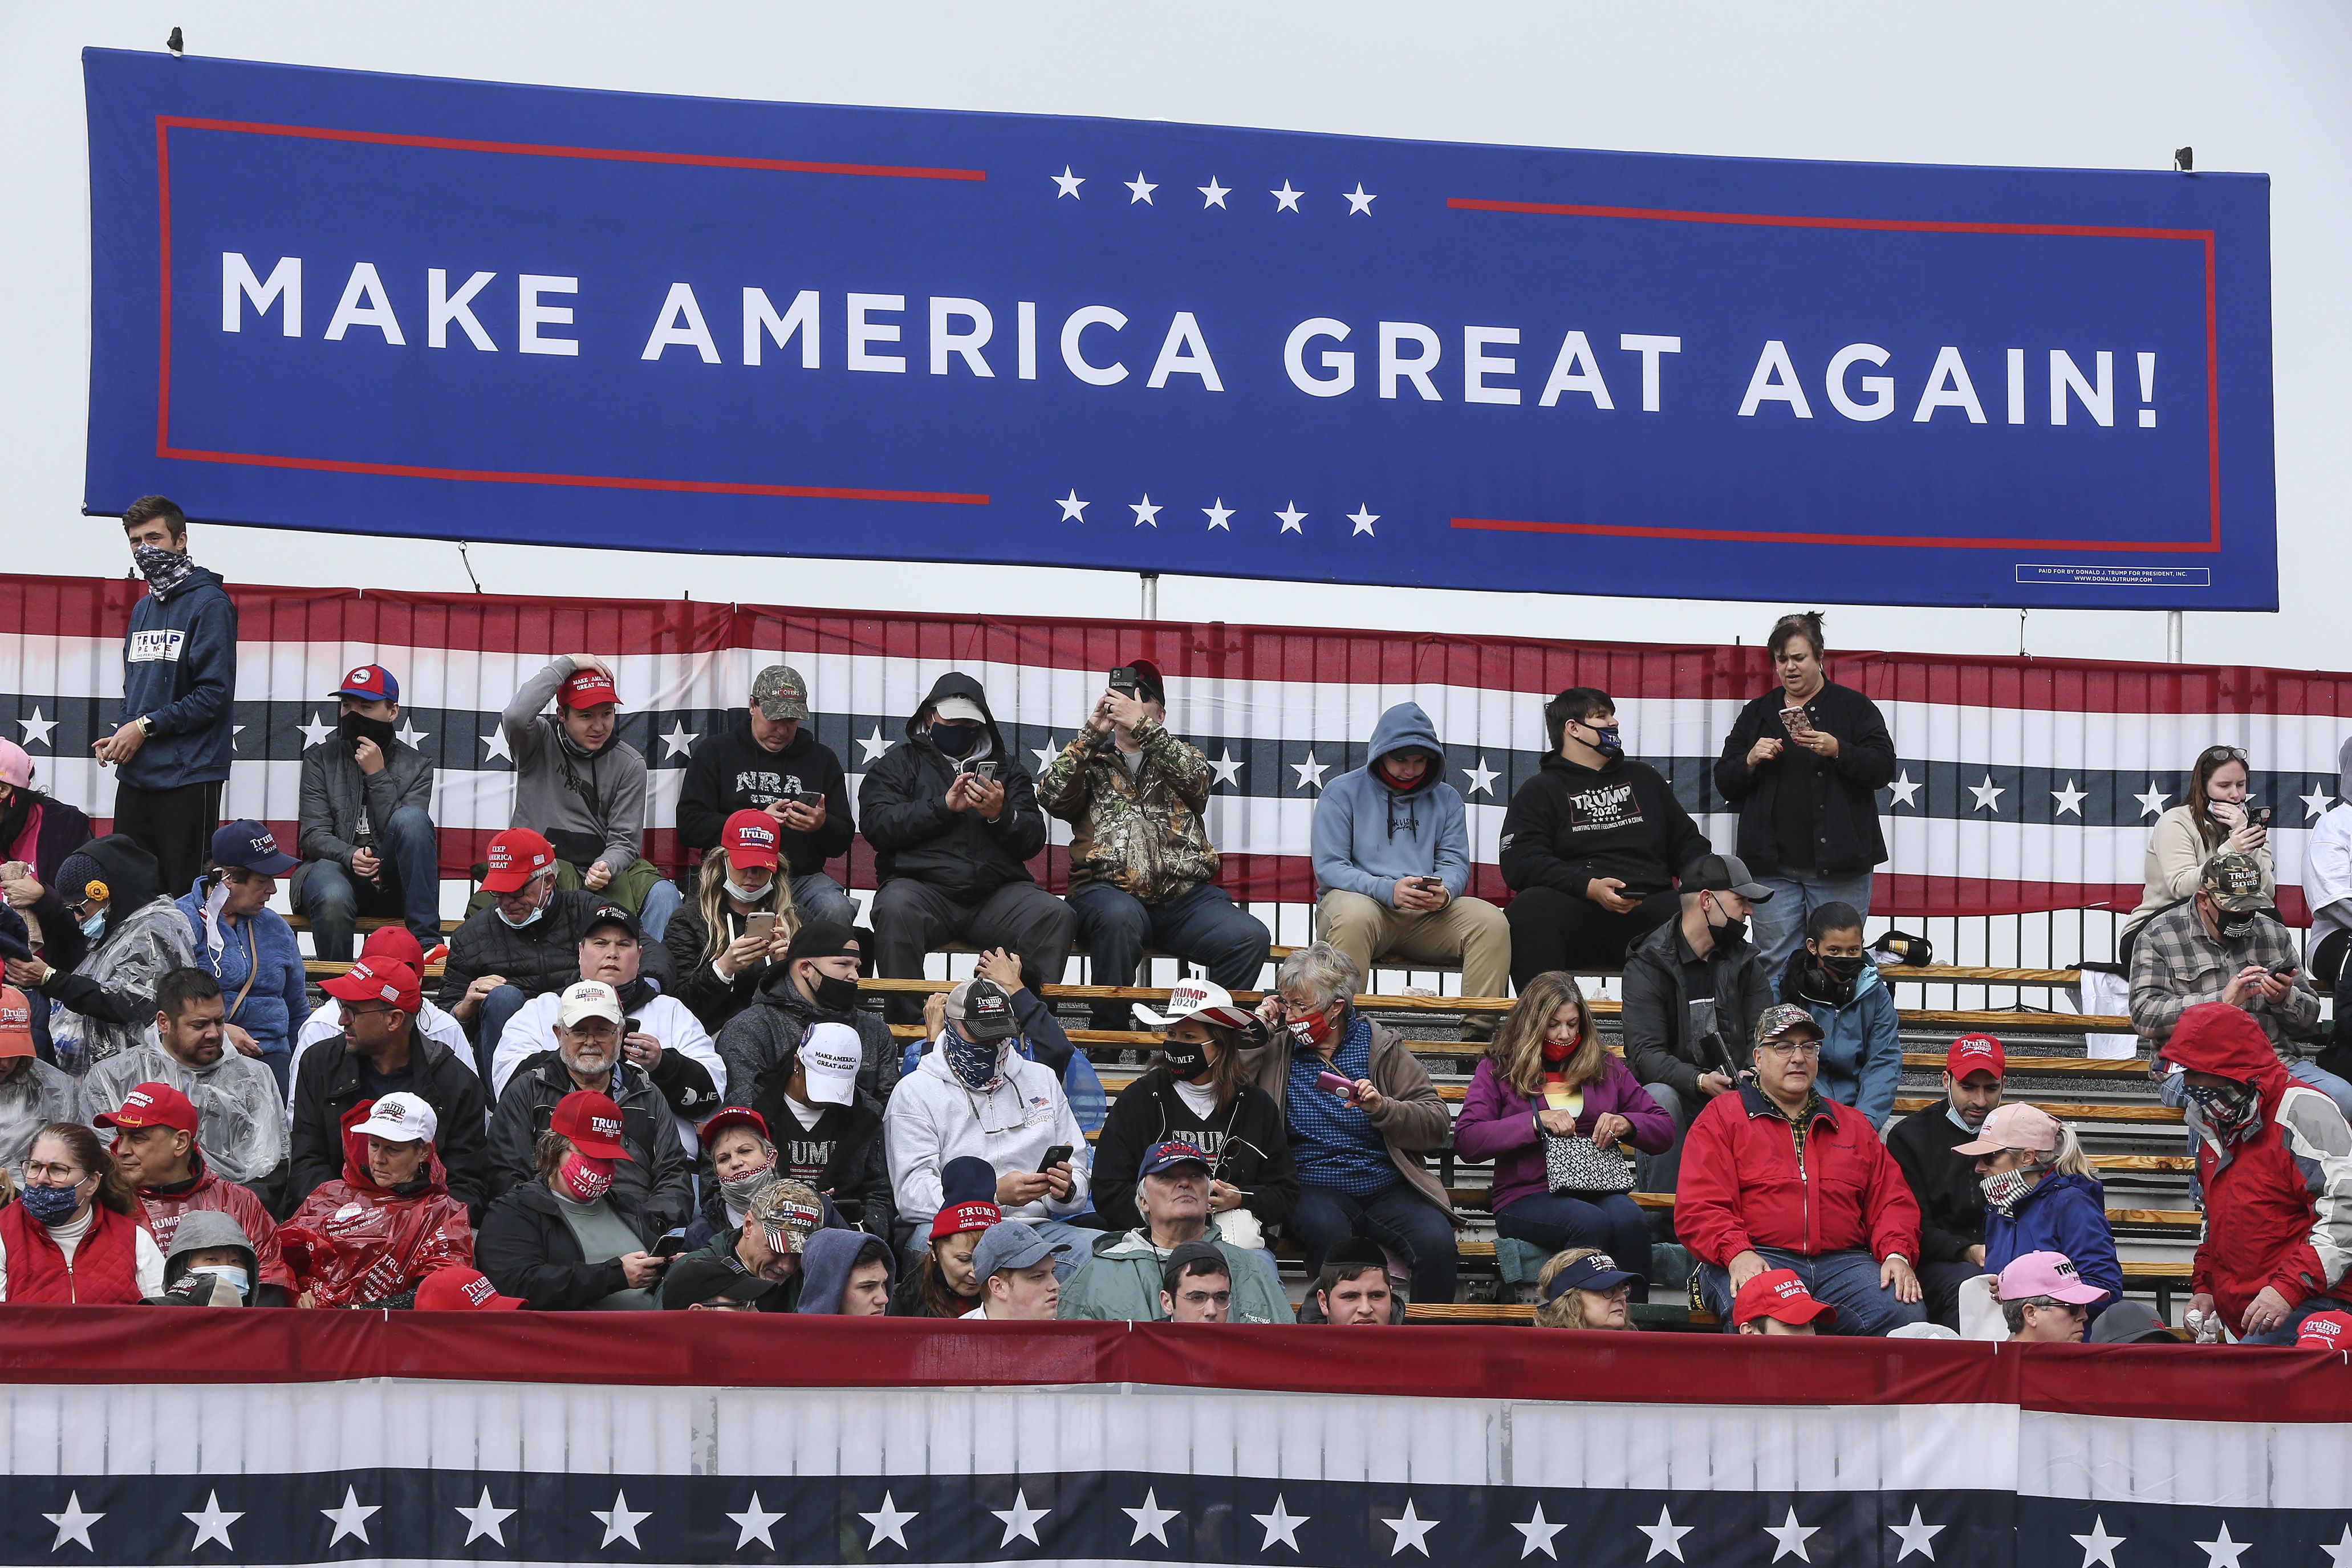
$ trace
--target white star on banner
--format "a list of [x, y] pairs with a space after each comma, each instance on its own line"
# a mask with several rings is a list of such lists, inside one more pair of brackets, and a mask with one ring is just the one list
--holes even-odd
[[616, 1541], [625, 1540], [633, 1547], [641, 1547], [636, 1532], [637, 1525], [651, 1516], [649, 1511], [630, 1510], [626, 1502], [625, 1490], [617, 1490], [611, 1510], [591, 1510], [592, 1516], [606, 1527], [600, 1546], [609, 1546]]
[[2158, 790], [2155, 782], [2151, 779], [2148, 790], [2143, 794], [2133, 797], [2141, 808], [2140, 816], [2161, 815], [2169, 795]]
[[1253, 1520], [1264, 1526], [1265, 1533], [1260, 1551], [1269, 1551], [1277, 1538], [1295, 1552], [1300, 1551], [1296, 1536], [1297, 1530], [1310, 1520], [1312, 1516], [1292, 1516], [1287, 1514], [1283, 1496], [1278, 1493], [1273, 1511], [1267, 1514], [1252, 1515]]
[[1344, 197], [1349, 204], [1349, 214], [1370, 216], [1371, 202], [1377, 199], [1377, 195], [1365, 193], [1360, 180], [1353, 193], [1343, 193]]
[[1234, 513], [1233, 510], [1223, 508], [1220, 495], [1211, 509], [1202, 509], [1208, 520], [1208, 529], [1212, 531], [1222, 530], [1230, 531], [1229, 520]]
[[1074, 486], [1066, 496], [1055, 502], [1062, 510], [1061, 521], [1084, 522], [1083, 513], [1089, 501], [1076, 498]]
[[395, 738], [412, 748], [416, 748], [430, 732], [416, 731], [412, 719], [404, 724], [403, 728], [395, 732]]
[[2216, 1541], [2193, 1542], [2209, 1556], [2207, 1568], [2237, 1568], [2239, 1559], [2252, 1542], [2235, 1542], [2231, 1537], [2225, 1521], [2221, 1527]]
[[45, 1513], [41, 1516], [57, 1529], [57, 1536], [52, 1548], [53, 1552], [61, 1549], [69, 1539], [95, 1552], [89, 1534], [90, 1526], [106, 1516], [102, 1511], [86, 1511], [81, 1510], [77, 1492], [70, 1492], [67, 1509], [62, 1513]]
[[1383, 1519], [1379, 1521], [1396, 1533], [1391, 1555], [1400, 1554], [1408, 1544], [1425, 1557], [1430, 1556], [1425, 1542], [1426, 1536], [1441, 1521], [1418, 1519], [1410, 1498], [1402, 1515], [1395, 1520]]
[[499, 726], [492, 732], [480, 736], [486, 759], [494, 757], [506, 759], [511, 765], [513, 760], [503, 727]]
[[22, 745], [27, 748], [37, 744], [47, 748], [51, 746], [49, 734], [58, 725], [58, 721], [45, 719], [41, 708], [37, 705], [29, 718], [16, 721], [24, 731]]
[[1305, 763], [1300, 764], [1289, 764], [1299, 776], [1299, 787], [1303, 789], [1312, 787], [1318, 790], [1322, 787], [1324, 773], [1328, 772], [1330, 765], [1318, 763], [1310, 749]]
[[1981, 784], [1967, 786], [1975, 798], [1972, 808], [1997, 812], [1999, 798], [2005, 791], [2005, 787], [1996, 785], [1988, 771]]
[[1211, 184], [1196, 188], [1204, 197], [1204, 210], [1211, 205], [1225, 209], [1225, 198], [1231, 192], [1231, 188], [1222, 186], [1213, 174]]
[[783, 1511], [771, 1512], [763, 1510], [756, 1489], [751, 1495], [747, 1510], [742, 1512], [726, 1514], [728, 1520], [738, 1524], [740, 1531], [736, 1549], [740, 1550], [755, 1539], [772, 1551], [774, 1547], [771, 1532], [774, 1522], [787, 1517]]
[[337, 733], [338, 726], [334, 723], [323, 721], [313, 712], [309, 722], [297, 727], [304, 738], [303, 749], [307, 750], [320, 744]]
[[1932, 1562], [1935, 1558], [1933, 1538], [1946, 1527], [1939, 1525], [1925, 1525], [1919, 1509], [1915, 1503], [1908, 1524], [1897, 1523], [1889, 1524], [1887, 1528], [1895, 1532], [1901, 1544], [1895, 1560], [1899, 1563], [1916, 1552]]
[[1014, 1505], [1008, 1510], [988, 1510], [1005, 1525], [999, 1550], [1008, 1547], [1015, 1538], [1027, 1539], [1032, 1544], [1042, 1544], [1036, 1532], [1036, 1526], [1053, 1510], [1049, 1509], [1034, 1509], [1026, 1503], [1025, 1490], [1017, 1489]]
[[366, 1521], [382, 1505], [357, 1505], [354, 1489], [347, 1485], [345, 1497], [340, 1508], [319, 1510], [335, 1527], [328, 1544], [331, 1549], [348, 1536], [355, 1538], [363, 1545], [373, 1545], [366, 1528]]
[[1065, 171], [1059, 175], [1050, 176], [1058, 187], [1056, 199], [1066, 196], [1080, 200], [1077, 186], [1084, 183], [1085, 177], [1075, 176], [1069, 165], [1066, 163]]
[[1049, 734], [1046, 746], [1031, 749], [1039, 761], [1038, 773], [1040, 776], [1050, 767], [1059, 752], [1059, 749], [1054, 746]]
[[869, 763], [880, 758], [888, 750], [888, 742], [883, 739], [881, 728], [877, 722], [869, 737], [856, 739], [856, 742], [863, 752], [860, 764]]
[[1662, 1507], [1659, 1521], [1654, 1525], [1636, 1525], [1637, 1530], [1648, 1536], [1650, 1544], [1644, 1563], [1666, 1553], [1679, 1561], [1686, 1561], [1679, 1543], [1682, 1537], [1691, 1532], [1696, 1527], [1675, 1525], [1667, 1507]]
[[2315, 819], [2325, 814], [2333, 805], [2334, 797], [2326, 791], [2315, 791], [2299, 797], [2306, 808], [2306, 822]]
[[1372, 514], [1369, 512], [1368, 505], [1360, 503], [1358, 513], [1347, 514], [1348, 520], [1355, 524], [1353, 533], [1357, 535], [1370, 535], [1377, 537], [1372, 527], [1381, 514]]
[[1134, 1530], [1129, 1545], [1139, 1544], [1148, 1536], [1165, 1547], [1170, 1544], [1164, 1532], [1165, 1522], [1180, 1516], [1181, 1510], [1164, 1510], [1156, 1504], [1156, 1489], [1148, 1488], [1146, 1499], [1140, 1508], [1124, 1508], [1120, 1510], [1133, 1521]]
[[1274, 514], [1282, 521], [1282, 532], [1303, 532], [1302, 521], [1307, 513], [1297, 510], [1294, 500], [1287, 502], [1285, 510]]
[[2352, 1526], [2347, 1524], [2338, 1543], [2332, 1545], [2322, 1543], [2321, 1550], [2329, 1557], [2332, 1568], [2352, 1568]]
[[682, 719], [675, 719], [671, 731], [659, 737], [666, 747], [664, 760], [690, 753], [690, 748], [699, 735], [684, 731]]
[[2121, 1536], [2108, 1536], [2105, 1531], [2103, 1517], [2095, 1515], [2094, 1531], [2088, 1535], [2074, 1534], [2071, 1538], [2083, 1548], [2084, 1555], [2082, 1568], [2091, 1568], [2095, 1563], [2104, 1564], [2105, 1568], [2117, 1568], [2114, 1550], [2128, 1539]]
[[1147, 181], [1142, 173], [1139, 172], [1135, 181], [1126, 183], [1126, 186], [1130, 192], [1130, 204], [1157, 205], [1152, 202], [1152, 193], [1158, 188], [1157, 184]]
[[1896, 779], [1888, 786], [1893, 796], [1892, 805], [1917, 806], [1916, 795], [1923, 784], [1909, 780], [1906, 768], [1900, 772]]
[[872, 1551], [885, 1539], [891, 1540], [903, 1549], [908, 1545], [903, 1533], [904, 1525], [919, 1516], [919, 1510], [896, 1510], [891, 1492], [887, 1491], [879, 1510], [858, 1515], [873, 1528], [867, 1550]]
[[199, 1512], [183, 1511], [183, 1517], [197, 1528], [190, 1551], [199, 1548], [208, 1540], [215, 1540], [226, 1549], [235, 1550], [229, 1535], [229, 1527], [243, 1517], [243, 1512], [223, 1510], [218, 1503], [216, 1491], [209, 1492], [205, 1508]]
[[1157, 525], [1156, 518], [1160, 506], [1151, 502], [1147, 491], [1139, 503], [1129, 503], [1131, 511], [1135, 513], [1135, 526], [1141, 526], [1148, 522], [1156, 529]]
[[237, 739], [247, 726], [241, 724], [234, 724], [232, 730], [232, 746], [233, 752], [237, 750]]
[[1304, 193], [1292, 188], [1286, 178], [1284, 186], [1269, 193], [1277, 200], [1277, 213], [1286, 210], [1295, 213], [1300, 211], [1297, 204]]
[[1522, 1560], [1540, 1550], [1547, 1558], [1558, 1559], [1551, 1539], [1567, 1527], [1567, 1522], [1548, 1522], [1538, 1501], [1530, 1522], [1512, 1524], [1523, 1536]]
[[454, 1510], [468, 1521], [469, 1531], [465, 1543], [469, 1545], [476, 1540], [486, 1536], [501, 1547], [505, 1546], [502, 1531], [503, 1521], [520, 1510], [516, 1509], [499, 1509], [493, 1504], [488, 1489], [485, 1485], [478, 1504], [470, 1508], [458, 1504]]
[[1211, 765], [1215, 774], [1213, 786], [1216, 784], [1229, 784], [1238, 789], [1238, 773], [1245, 763], [1232, 757], [1229, 745], [1223, 748], [1220, 759], [1212, 762]]
[[2080, 818], [2083, 815], [2080, 806], [2087, 793], [2076, 788], [2074, 779], [2070, 775], [2063, 789], [2052, 792], [2055, 805], [2055, 814], [2060, 816], [2071, 814]]
[[1811, 1534], [1820, 1532], [1822, 1527], [1804, 1527], [1799, 1523], [1792, 1506], [1788, 1510], [1784, 1523], [1778, 1527], [1768, 1525], [1764, 1527], [1765, 1533], [1773, 1537], [1778, 1543], [1772, 1561], [1777, 1562], [1785, 1556], [1792, 1555], [1806, 1563], [1811, 1561], [1806, 1542]]
[[1458, 770], [1463, 772], [1469, 782], [1469, 793], [1493, 795], [1493, 784], [1500, 775], [1497, 772], [1488, 769], [1481, 753], [1475, 768]]

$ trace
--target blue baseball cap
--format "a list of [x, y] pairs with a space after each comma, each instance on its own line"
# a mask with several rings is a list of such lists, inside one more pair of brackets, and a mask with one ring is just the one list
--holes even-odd
[[301, 862], [280, 850], [268, 826], [255, 819], [241, 819], [221, 826], [212, 837], [210, 849], [212, 863], [217, 867], [245, 868], [275, 877], [296, 868]]
[[1547, 1285], [1543, 1293], [1544, 1302], [1554, 1301], [1570, 1289], [1599, 1292], [1607, 1291], [1637, 1279], [1640, 1276], [1619, 1268], [1612, 1256], [1597, 1251], [1575, 1260], [1560, 1269]]
[[399, 700], [399, 683], [383, 666], [371, 664], [352, 668], [345, 674], [342, 682], [332, 695], [371, 700]]
[[975, 1279], [983, 1280], [1002, 1269], [1028, 1268], [1049, 1257], [1068, 1255], [1072, 1250], [1068, 1244], [1051, 1241], [1030, 1226], [1018, 1220], [1003, 1220], [982, 1232], [971, 1259]]
[[1208, 1156], [1195, 1145], [1181, 1140], [1170, 1140], [1153, 1145], [1145, 1153], [1139, 1167], [1138, 1179], [1162, 1173], [1180, 1165], [1189, 1163], [1198, 1164], [1205, 1171], [1213, 1171], [1213, 1166]]

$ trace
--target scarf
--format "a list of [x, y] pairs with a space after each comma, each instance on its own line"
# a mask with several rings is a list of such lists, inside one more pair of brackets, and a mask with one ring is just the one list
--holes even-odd
[[196, 568], [189, 555], [166, 551], [152, 545], [141, 545], [134, 549], [134, 563], [158, 602], [165, 601], [187, 581]]
[[950, 1070], [961, 1084], [976, 1092], [993, 1092], [1003, 1082], [1004, 1063], [1008, 1058], [1014, 1042], [1011, 1039], [986, 1044], [968, 1041], [950, 1021], [943, 1028], [940, 1046]]

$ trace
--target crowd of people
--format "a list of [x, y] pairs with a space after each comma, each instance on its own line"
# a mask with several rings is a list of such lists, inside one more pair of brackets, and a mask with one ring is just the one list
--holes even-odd
[[[1892, 993], [1863, 940], [1894, 743], [1874, 702], [1825, 679], [1821, 617], [1786, 616], [1769, 641], [1780, 684], [1740, 710], [1713, 777], [1738, 815], [1737, 854], [1717, 853], [1659, 771], [1626, 755], [1611, 697], [1578, 687], [1547, 703], [1544, 766], [1514, 795], [1499, 836], [1507, 909], [1471, 896], [1468, 816], [1428, 715], [1408, 701], [1380, 716], [1365, 763], [1322, 792], [1311, 835], [1322, 940], [1287, 953], [1256, 1007], [1272, 938], [1218, 887], [1205, 756], [1169, 729], [1164, 679], [1142, 658], [1115, 669], [1085, 729], [1033, 775], [969, 675], [942, 675], [857, 791], [810, 727], [807, 683], [789, 666], [761, 670], [740, 717], [691, 749], [675, 826], [693, 861], [683, 888], [646, 858], [647, 764], [618, 734], [616, 676], [595, 654], [558, 657], [523, 682], [499, 720], [517, 788], [466, 917], [443, 942], [430, 763], [399, 735], [399, 680], [374, 663], [342, 677], [336, 737], [304, 752], [296, 855], [256, 820], [217, 821], [235, 684], [236, 614], [217, 577], [193, 564], [179, 509], [149, 497], [124, 521], [147, 592], [131, 616], [121, 721], [93, 749], [118, 774], [114, 833], [35, 787], [27, 754], [1, 742], [0, 1300], [379, 1308], [752, 1310], [957, 1318], [1386, 1324], [1456, 1296], [1461, 1215], [1432, 1156], [1487, 1167], [1496, 1234], [1539, 1254], [1534, 1318], [1543, 1327], [1630, 1330], [1664, 1271], [1728, 1331], [2139, 1339], [2170, 1331], [2129, 1300], [2100, 1183], [2073, 1129], [2005, 1093], [2004, 1048], [1980, 1034], [1950, 1046], [1938, 1109], [1895, 1116], [1902, 1054]], [[2207, 1223], [2187, 1323], [2198, 1336], [2272, 1344], [2352, 1307], [2352, 1085], [2322, 1065], [2319, 997], [2273, 901], [2273, 867], [2242, 753], [2214, 747], [2149, 840], [2147, 897], [2125, 929], [2133, 1019], [2194, 1149]], [[1460, 966], [1465, 996], [1517, 998], [1465, 1024], [1482, 1054], [1456, 1119], [1404, 1037], [1357, 1006], [1377, 958]], [[1099, 986], [1131, 985], [1149, 949], [1193, 966], [1160, 1007], [1101, 996], [1091, 1026], [1150, 1030], [1149, 1064], [1111, 1100], [1042, 994], [1083, 941]], [[2323, 973], [2352, 949], [2352, 804], [2321, 820], [2306, 872]], [[983, 950], [972, 979], [861, 1005], [861, 977], [919, 981], [927, 953], [952, 940]], [[1622, 1043], [1605, 1040], [1574, 973], [1623, 973]], [[866, 918], [826, 868], [863, 833], [880, 881]], [[1032, 877], [1050, 816], [1072, 826], [1066, 898]], [[311, 992], [294, 929], [268, 905], [284, 877], [331, 974]], [[1294, 1309], [1276, 1247], [1302, 1255], [1307, 1286]]]

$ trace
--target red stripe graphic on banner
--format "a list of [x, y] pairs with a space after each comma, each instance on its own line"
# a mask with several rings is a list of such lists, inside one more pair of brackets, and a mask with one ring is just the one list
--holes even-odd
[[1713, 212], [1450, 197], [1446, 205], [1456, 210], [1736, 226], [1906, 233], [2107, 238], [2200, 243], [2203, 249], [2209, 465], [2209, 537], [2202, 542], [2000, 539], [1844, 534], [1748, 530], [1683, 528], [1458, 517], [1451, 521], [1455, 529], [1697, 541], [1853, 545], [1887, 548], [2060, 550], [2083, 553], [2214, 553], [2221, 550], [2221, 525], [2219, 473], [2218, 337], [2213, 230], [1874, 218]]

